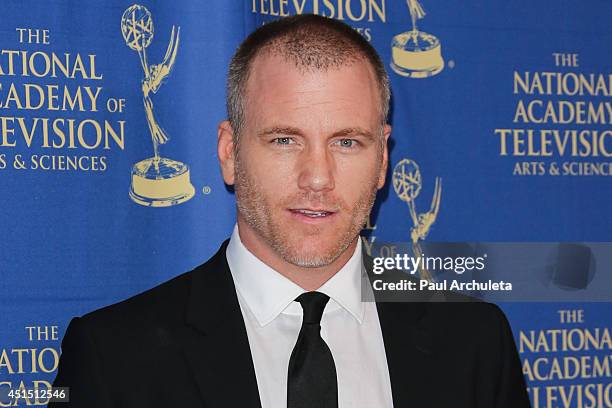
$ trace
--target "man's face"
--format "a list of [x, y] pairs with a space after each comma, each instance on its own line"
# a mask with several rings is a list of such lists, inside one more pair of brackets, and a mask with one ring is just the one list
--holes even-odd
[[386, 139], [391, 131], [389, 127], [382, 128], [380, 117], [380, 95], [371, 67], [363, 60], [326, 71], [301, 72], [294, 64], [274, 55], [259, 55], [254, 61], [247, 87], [245, 105], [245, 121], [240, 137], [240, 145], [235, 160], [235, 187], [239, 221], [243, 220], [248, 233], [253, 233], [284, 260], [298, 266], [317, 267], [328, 265], [335, 260], [354, 243], [368, 216], [378, 188], [383, 186], [387, 162]]

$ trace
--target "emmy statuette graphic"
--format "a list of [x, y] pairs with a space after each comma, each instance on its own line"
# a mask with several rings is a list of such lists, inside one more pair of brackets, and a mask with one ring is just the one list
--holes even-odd
[[149, 130], [152, 137], [154, 156], [141, 161], [134, 165], [131, 174], [131, 185], [129, 195], [133, 201], [144, 206], [159, 207], [166, 207], [182, 203], [193, 197], [195, 192], [194, 188], [191, 184], [189, 167], [185, 164], [168, 158], [162, 157], [159, 152], [159, 147], [169, 141], [169, 136], [160, 126], [155, 118], [151, 93], [156, 94], [165, 79], [169, 74], [175, 62], [179, 43], [180, 28], [172, 27], [171, 37], [163, 61], [159, 64], [148, 65], [146, 49], [152, 41], [154, 34], [154, 28], [151, 14], [147, 8], [138, 4], [134, 4], [125, 10], [121, 19], [121, 31], [127, 46], [138, 53], [144, 73], [142, 84], [144, 107]]
[[[425, 239], [431, 227], [435, 222], [439, 211], [442, 188], [442, 182], [440, 177], [436, 177], [434, 192], [429, 212], [417, 214], [415, 204], [415, 200], [418, 196], [422, 187], [422, 179], [419, 167], [416, 162], [409, 159], [403, 158], [394, 168], [392, 178], [394, 190], [399, 199], [407, 203], [408, 205], [412, 222], [411, 235], [412, 247], [414, 256], [421, 256], [422, 252], [419, 242]], [[422, 279], [433, 281], [433, 277], [429, 271], [419, 266], [419, 273]]]
[[418, 0], [407, 0], [412, 23], [412, 30], [394, 36], [392, 42], [392, 58], [391, 67], [398, 74], [406, 77], [417, 78], [425, 78], [433, 76], [442, 71], [444, 67], [444, 62], [441, 51], [441, 45], [439, 40], [433, 35], [420, 31], [417, 27], [417, 21], [425, 16], [425, 12]]

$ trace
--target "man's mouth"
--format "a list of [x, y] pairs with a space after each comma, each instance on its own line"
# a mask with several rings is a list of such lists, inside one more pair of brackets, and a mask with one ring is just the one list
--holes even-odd
[[295, 214], [299, 214], [310, 218], [320, 218], [327, 217], [335, 213], [332, 211], [321, 210], [301, 209], [290, 209], [291, 212]]

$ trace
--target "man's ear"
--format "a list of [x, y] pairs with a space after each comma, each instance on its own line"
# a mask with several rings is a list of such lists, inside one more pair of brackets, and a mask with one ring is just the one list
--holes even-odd
[[234, 141], [233, 136], [234, 134], [233, 129], [229, 121], [225, 120], [220, 123], [218, 127], [217, 152], [222, 174], [224, 181], [227, 185], [233, 185], [235, 180], [234, 167], [235, 160], [234, 153]]
[[383, 146], [383, 152], [382, 163], [379, 175], [378, 183], [377, 188], [380, 189], [384, 186], [385, 182], [388, 165], [388, 139], [391, 133], [392, 129], [390, 125], [386, 124], [383, 129], [383, 135], [384, 139]]

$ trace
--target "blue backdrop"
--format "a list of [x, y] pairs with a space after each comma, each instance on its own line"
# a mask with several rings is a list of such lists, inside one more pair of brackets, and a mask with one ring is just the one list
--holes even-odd
[[[393, 94], [389, 184], [379, 195], [369, 226], [364, 232], [367, 242], [407, 242], [414, 224], [409, 209], [411, 204], [419, 214], [429, 210], [438, 177], [441, 184], [439, 212], [426, 238], [426, 242], [557, 242], [598, 243], [611, 241], [612, 221], [612, 56], [608, 50], [612, 39], [612, 3], [601, 1], [503, 1], [325, 0], [140, 1], [141, 8], [121, 20], [132, 1], [12, 1], [0, 3], [0, 184], [2, 192], [0, 262], [0, 385], [32, 387], [37, 382], [51, 382], [55, 375], [61, 338], [70, 318], [136, 294], [203, 263], [229, 235], [234, 222], [234, 197], [223, 184], [216, 159], [216, 126], [225, 116], [225, 70], [236, 47], [252, 29], [283, 14], [315, 13], [342, 20], [357, 29], [378, 50], [389, 71]], [[512, 324], [535, 406], [612, 407], [611, 306], [606, 302], [569, 302], [560, 295], [554, 303], [500, 302]], [[174, 25], [181, 28], [171, 72], [150, 97], [156, 121], [171, 139], [159, 147], [160, 155], [187, 165], [195, 195], [185, 201], [159, 208], [138, 204], [128, 193], [142, 177], [133, 174], [134, 165], [154, 154], [143, 98], [143, 52], [128, 47], [121, 29], [136, 23], [150, 34], [138, 43], [146, 52], [148, 74], [162, 65]], [[391, 184], [393, 169], [402, 161], [421, 176], [421, 192], [409, 202], [399, 198]], [[609, 287], [612, 264], [607, 256], [597, 261], [596, 274], [569, 292]], [[151, 199], [149, 203], [172, 204], [172, 200]]]

